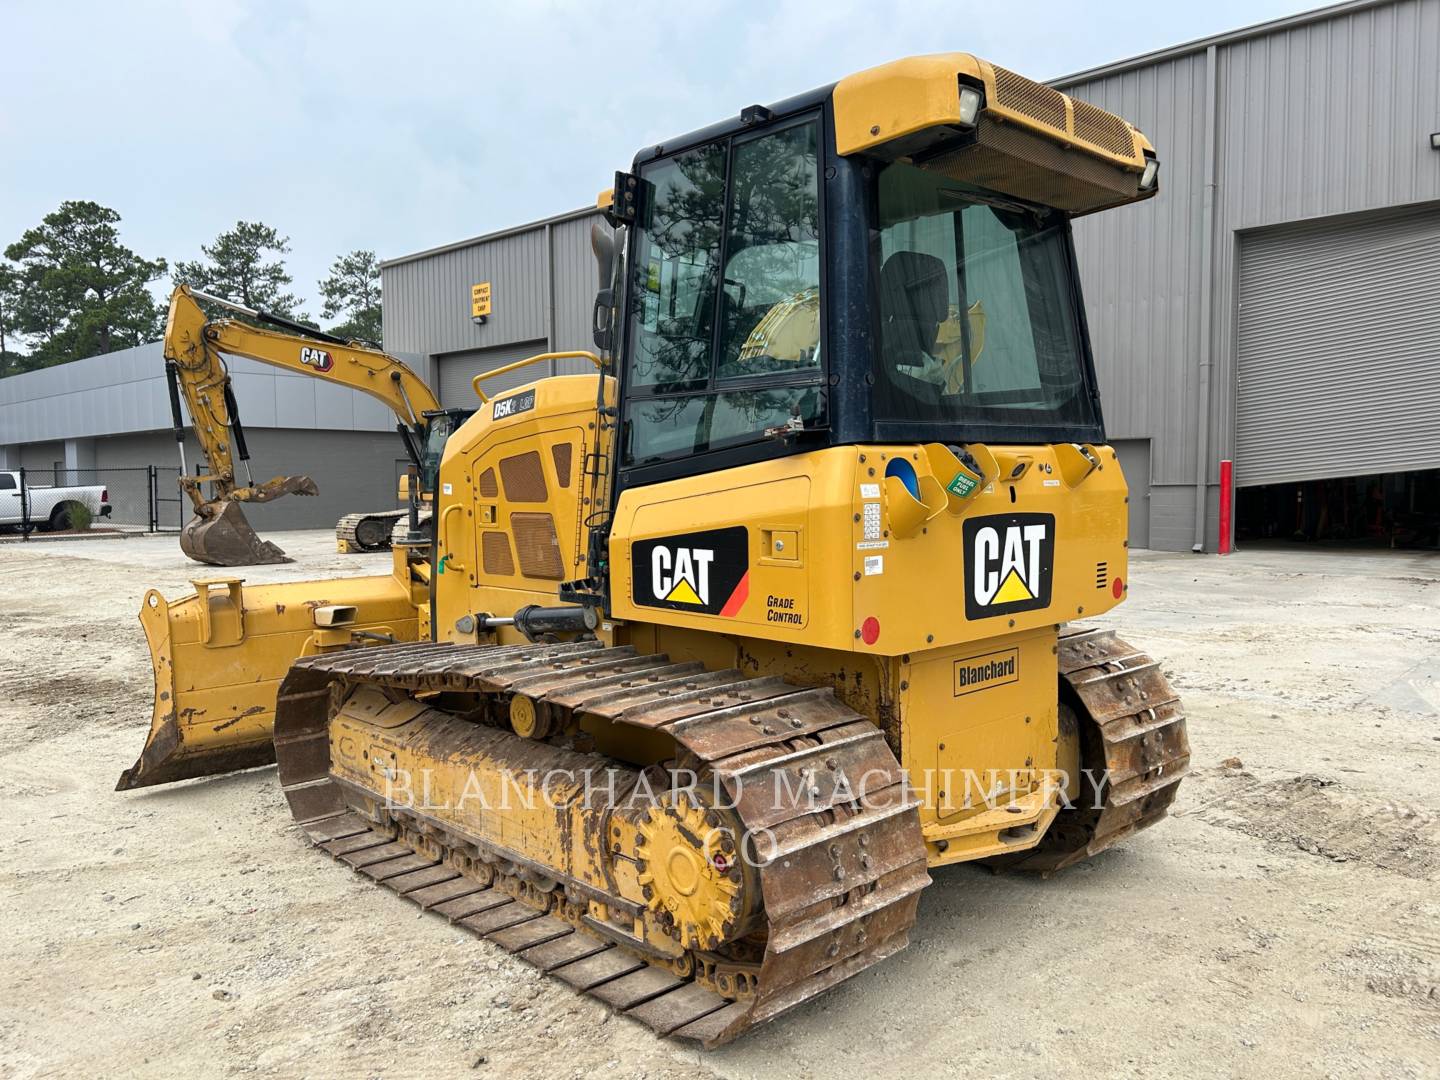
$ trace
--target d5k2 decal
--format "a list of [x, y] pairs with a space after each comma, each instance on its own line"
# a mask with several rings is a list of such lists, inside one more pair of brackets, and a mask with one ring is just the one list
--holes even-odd
[[963, 529], [966, 618], [974, 620], [1047, 607], [1050, 603], [1055, 539], [1055, 518], [1051, 514], [1023, 513], [965, 519]]
[[748, 530], [741, 526], [636, 541], [632, 546], [633, 601], [637, 605], [732, 617], [738, 612], [748, 595]]

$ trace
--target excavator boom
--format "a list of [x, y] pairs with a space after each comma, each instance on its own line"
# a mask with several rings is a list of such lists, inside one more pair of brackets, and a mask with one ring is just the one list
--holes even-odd
[[[427, 414], [441, 407], [430, 387], [402, 361], [383, 352], [181, 285], [173, 292], [163, 340], [174, 430], [182, 459], [181, 487], [194, 505], [195, 515], [181, 532], [181, 549], [195, 561], [217, 566], [237, 566], [290, 561], [277, 546], [261, 539], [246, 520], [240, 503], [267, 502], [287, 494], [316, 495], [319, 487], [307, 476], [280, 476], [256, 485], [248, 469], [249, 452], [224, 357], [230, 354], [361, 390], [386, 404], [405, 428], [423, 437]], [[183, 396], [192, 427], [208, 465], [208, 472], [191, 474], [185, 464], [180, 400]], [[255, 326], [233, 319], [210, 319], [201, 305], [201, 300], [269, 325]], [[237, 460], [245, 475], [242, 485], [236, 475]]]

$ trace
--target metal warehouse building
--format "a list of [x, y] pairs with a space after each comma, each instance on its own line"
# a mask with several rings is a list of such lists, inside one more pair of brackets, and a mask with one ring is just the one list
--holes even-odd
[[[595, 209], [587, 209], [383, 262], [383, 336], [387, 352], [425, 357], [426, 376], [445, 406], [471, 407], [478, 402], [470, 384], [475, 375], [540, 353], [592, 349], [591, 320], [598, 275], [590, 244], [591, 224], [605, 219]], [[481, 384], [487, 393], [506, 389], [549, 374], [565, 374], [593, 370], [584, 360], [549, 361]], [[478, 314], [474, 301], [477, 286], [489, 295], [488, 314]]]
[[1132, 487], [1132, 543], [1165, 550], [1217, 547], [1219, 462], [1232, 458], [1238, 492], [1235, 523], [1240, 538], [1368, 539], [1400, 543], [1422, 538], [1440, 512], [1440, 188], [1440, 0], [1362, 1], [1288, 18], [1071, 76], [1055, 86], [1127, 118], [1150, 137], [1162, 159], [1160, 195], [1148, 203], [1076, 222], [1076, 235], [1107, 423]]
[[[1076, 234], [1108, 429], [1132, 486], [1131, 544], [1138, 547], [1215, 550], [1218, 543], [1220, 461], [1234, 460], [1239, 536], [1406, 541], [1440, 499], [1440, 256], [1440, 104], [1440, 0], [1360, 0], [1191, 43], [1057, 80], [1055, 87], [1125, 116], [1148, 134], [1162, 159], [1160, 196], [1148, 202], [1077, 221]], [[383, 266], [386, 348], [428, 356], [446, 404], [470, 404], [472, 375], [537, 352], [590, 347], [589, 318], [596, 284], [588, 234], [595, 211], [580, 212], [390, 261]], [[483, 322], [472, 318], [472, 287], [488, 286], [492, 309]], [[534, 377], [534, 369], [506, 377], [511, 385]]]

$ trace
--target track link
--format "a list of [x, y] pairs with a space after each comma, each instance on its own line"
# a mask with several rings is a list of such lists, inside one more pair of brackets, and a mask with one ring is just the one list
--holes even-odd
[[1069, 626], [1060, 632], [1059, 675], [1072, 694], [1060, 707], [1072, 711], [1080, 727], [1082, 769], [1103, 782], [1096, 785], [1086, 777], [1075, 808], [1063, 810], [1038, 846], [1029, 852], [1003, 859], [1003, 865], [1049, 873], [1086, 859], [1165, 817], [1189, 768], [1190, 753], [1182, 705], [1154, 659], [1132, 647], [1108, 629]]
[[336, 527], [336, 540], [347, 545], [349, 550], [368, 552], [389, 550], [392, 545], [391, 540], [393, 528], [409, 514], [407, 510], [347, 514], [338, 520]]
[[[879, 729], [823, 689], [797, 687], [777, 678], [748, 679], [737, 671], [712, 672], [627, 648], [584, 643], [506, 647], [417, 644], [357, 650], [297, 662], [279, 691], [275, 734], [280, 778], [295, 818], [315, 845], [360, 873], [664, 1034], [716, 1047], [905, 948], [928, 875], [914, 796]], [[757, 867], [764, 928], [722, 954], [688, 951], [682, 959], [651, 955], [638, 943], [586, 914], [591, 899], [624, 913], [637, 905], [531, 863], [485, 838], [456, 832], [408, 811], [376, 815], [356, 811], [373, 803], [329, 774], [328, 721], [344, 696], [366, 684], [394, 694], [463, 693], [500, 704], [519, 693], [554, 714], [595, 716], [621, 725], [669, 734], [677, 748], [676, 766], [715, 776], [730, 791], [743, 824], [770, 837]], [[495, 727], [475, 723], [476, 738], [495, 738]], [[574, 755], [533, 741], [534, 752]], [[848, 785], [867, 775], [863, 800]], [[534, 886], [548, 875], [556, 881], [548, 892]]]

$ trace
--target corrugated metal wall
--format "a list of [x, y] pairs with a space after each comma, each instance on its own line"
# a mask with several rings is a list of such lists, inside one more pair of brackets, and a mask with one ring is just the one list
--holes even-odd
[[[476, 375], [547, 351], [544, 340], [491, 347], [486, 349], [440, 357], [437, 361], [437, 386], [441, 403], [447, 407], [477, 408], [480, 403], [473, 389], [473, 380]], [[491, 398], [510, 389], [533, 381], [550, 373], [551, 363], [537, 363], [510, 373], [485, 380], [480, 388]]]
[[1179, 551], [1191, 547], [1196, 437], [1197, 352], [1201, 314], [1196, 299], [1200, 291], [1202, 168], [1204, 153], [1203, 115], [1205, 56], [1203, 52], [1065, 89], [1068, 93], [1123, 116], [1149, 135], [1162, 161], [1160, 194], [1148, 202], [1082, 218], [1075, 223], [1076, 241], [1108, 435], [1113, 440], [1149, 439], [1151, 468], [1149, 544]]
[[[1207, 427], [1206, 481], [1218, 483], [1218, 460], [1235, 455], [1236, 395], [1235, 311], [1240, 230], [1440, 199], [1440, 154], [1430, 148], [1427, 135], [1440, 129], [1440, 0], [1402, 0], [1388, 3], [1352, 4], [1308, 23], [1284, 26], [1215, 45], [1216, 109], [1211, 311], [1201, 311], [1207, 53], [1202, 50], [1057, 84], [1068, 93], [1124, 115], [1149, 135], [1162, 161], [1161, 194], [1149, 203], [1080, 220], [1075, 229], [1111, 437], [1152, 439], [1151, 543], [1158, 548], [1189, 549], [1193, 535], [1203, 317], [1208, 319], [1213, 370]], [[1215, 493], [1208, 493], [1206, 547], [1215, 545]]]
[[[304, 472], [316, 481], [320, 494], [312, 497], [289, 496], [264, 504], [247, 504], [244, 511], [248, 520], [259, 530], [331, 528], [344, 513], [398, 508], [397, 485], [406, 451], [395, 433], [342, 431], [258, 430], [249, 439], [252, 472], [256, 480]], [[168, 432], [124, 435], [94, 440], [95, 470], [82, 473], [87, 482], [105, 482], [122, 476], [105, 470], [139, 468], [152, 464], [168, 467], [179, 465], [174, 440]], [[178, 498], [173, 471], [164, 475], [164, 499]], [[168, 526], [173, 526], [182, 508], [168, 502], [161, 506]], [[200, 460], [198, 445], [191, 438], [187, 440], [187, 460], [192, 470]], [[184, 505], [187, 518], [189, 500]]]
[[[539, 340], [558, 350], [591, 348], [589, 322], [596, 286], [596, 272], [589, 239], [591, 223], [604, 218], [596, 211], [583, 211], [382, 265], [386, 351], [418, 353], [433, 358], [445, 354], [465, 353]], [[479, 326], [471, 320], [471, 286], [485, 281], [492, 284], [492, 314]]]

